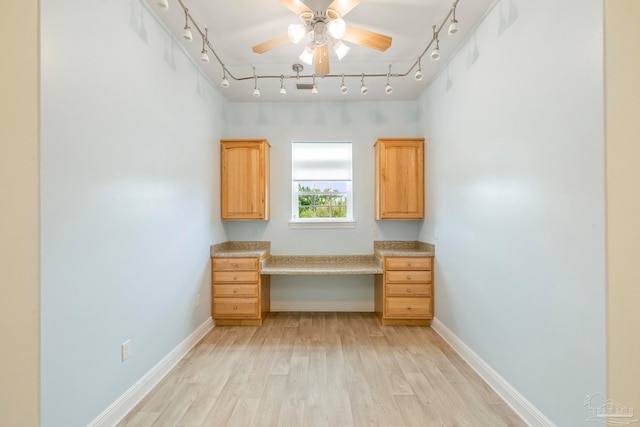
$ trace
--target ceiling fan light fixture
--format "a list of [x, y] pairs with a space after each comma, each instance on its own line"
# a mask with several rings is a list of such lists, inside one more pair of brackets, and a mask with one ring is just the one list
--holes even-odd
[[342, 39], [346, 32], [346, 24], [344, 20], [340, 18], [330, 20], [327, 26], [329, 34], [335, 39]]
[[305, 26], [300, 24], [290, 24], [288, 27], [288, 36], [290, 41], [295, 44], [299, 43], [305, 36], [307, 32]]
[[335, 52], [339, 60], [343, 59], [349, 51], [350, 47], [338, 39], [333, 45], [334, 52]]
[[309, 46], [306, 46], [304, 50], [299, 57], [300, 60], [304, 63], [308, 65], [313, 65], [314, 49]]
[[167, 9], [168, 11], [169, 7], [168, 0], [157, 0], [156, 4], [158, 8], [159, 8], [166, 11]]

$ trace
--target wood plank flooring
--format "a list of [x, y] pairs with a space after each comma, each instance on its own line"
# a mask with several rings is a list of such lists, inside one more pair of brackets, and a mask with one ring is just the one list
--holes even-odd
[[461, 426], [527, 426], [430, 327], [403, 326], [381, 326], [373, 313], [271, 313], [262, 327], [216, 326], [118, 426], [123, 427], [269, 426], [280, 427], [308, 426], [337, 427], [360, 426], [402, 427]]

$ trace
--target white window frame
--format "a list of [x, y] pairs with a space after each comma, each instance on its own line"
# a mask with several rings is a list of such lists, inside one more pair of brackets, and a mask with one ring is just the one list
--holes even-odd
[[[289, 224], [291, 229], [300, 228], [355, 228], [355, 223], [353, 213], [353, 181], [352, 177], [353, 163], [353, 144], [349, 141], [292, 141], [292, 176], [291, 199], [291, 215]], [[300, 194], [298, 187], [299, 182], [346, 182], [347, 191], [338, 193], [345, 196], [347, 200], [347, 217], [343, 218], [299, 218], [298, 215], [298, 198]], [[321, 162], [316, 163], [313, 169], [318, 172], [304, 172], [301, 178], [300, 164], [296, 164], [296, 159], [295, 155], [296, 149], [295, 144], [313, 144], [316, 146], [323, 144], [349, 144], [350, 150], [349, 168], [348, 172], [344, 170], [338, 172], [341, 176], [335, 177], [341, 179], [333, 179], [332, 172], [328, 169], [323, 169]], [[300, 149], [304, 145], [298, 145]], [[318, 173], [322, 176], [313, 175]], [[342, 170], [347, 166], [344, 164]]]

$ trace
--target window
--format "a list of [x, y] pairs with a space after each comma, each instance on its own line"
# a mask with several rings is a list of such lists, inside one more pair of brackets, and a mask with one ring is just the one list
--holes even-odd
[[291, 223], [306, 224], [329, 223], [347, 225], [352, 224], [353, 220], [352, 174], [352, 146], [350, 142], [292, 142], [292, 208]]

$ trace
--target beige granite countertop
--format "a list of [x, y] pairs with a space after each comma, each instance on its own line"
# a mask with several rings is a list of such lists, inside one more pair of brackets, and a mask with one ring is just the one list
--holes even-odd
[[230, 241], [210, 246], [210, 257], [257, 257], [264, 258], [270, 255], [270, 241]]
[[435, 256], [435, 249], [432, 244], [416, 241], [374, 241], [374, 253], [367, 255], [285, 256], [276, 256], [270, 255], [270, 241], [231, 241], [210, 246], [210, 256], [215, 257], [258, 257], [262, 259], [261, 273], [269, 275], [331, 275], [366, 274], [383, 274], [380, 256]]
[[434, 245], [428, 243], [417, 241], [374, 241], [374, 254], [381, 256], [435, 256], [435, 249]]
[[383, 274], [382, 267], [378, 259], [373, 255], [337, 255], [335, 256], [271, 256], [264, 261], [261, 271], [262, 274], [273, 275], [340, 275], [363, 274]]

